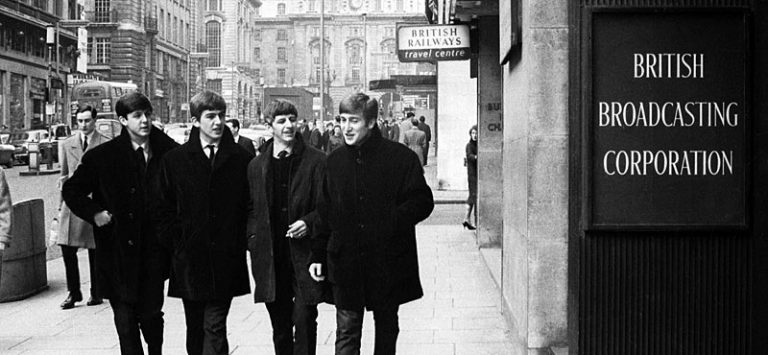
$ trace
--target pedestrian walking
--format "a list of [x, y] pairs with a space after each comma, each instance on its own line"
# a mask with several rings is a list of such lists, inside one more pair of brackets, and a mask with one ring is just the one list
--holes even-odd
[[[76, 302], [82, 301], [83, 297], [80, 286], [80, 276], [77, 255], [78, 248], [84, 248], [88, 250], [89, 267], [91, 284], [90, 297], [85, 305], [92, 306], [104, 303], [99, 290], [96, 269], [96, 246], [93, 233], [93, 227], [87, 222], [73, 214], [63, 199], [60, 203], [58, 222], [59, 228], [55, 242], [61, 247], [65, 271], [68, 294], [60, 306], [64, 310], [74, 308]], [[60, 188], [74, 174], [85, 152], [92, 150], [109, 139], [95, 130], [95, 122], [97, 115], [97, 110], [88, 104], [76, 110], [76, 121], [81, 131], [63, 141], [59, 147], [59, 160], [61, 168], [61, 175], [58, 182]]]
[[413, 126], [412, 120], [415, 116], [416, 115], [412, 112], [407, 112], [405, 118], [401, 118], [403, 119], [399, 122], [399, 131], [398, 142], [405, 144], [404, 143], [404, 139], [405, 133], [411, 130]]
[[[477, 140], [478, 138], [477, 125], [473, 125], [469, 132], [470, 139], [465, 148], [465, 165], [467, 168], [467, 172], [469, 195], [466, 202], [466, 215], [462, 224], [464, 228], [471, 230], [476, 230], [477, 212], [476, 208], [477, 198], [477, 167], [478, 149]], [[474, 218], [472, 219], [473, 210], [474, 212]]]
[[161, 242], [172, 251], [168, 296], [182, 298], [186, 322], [186, 350], [189, 355], [224, 355], [229, 353], [226, 322], [233, 297], [249, 293], [250, 287], [248, 276], [246, 254], [246, 211], [248, 199], [247, 166], [252, 157], [235, 142], [224, 122], [226, 103], [220, 95], [210, 91], [204, 91], [191, 98], [190, 105], [193, 125], [188, 142], [167, 153], [161, 163], [158, 226]]
[[415, 153], [416, 153], [421, 164], [424, 165], [424, 152], [426, 144], [426, 134], [419, 129], [418, 125], [419, 121], [415, 117], [411, 119], [411, 129], [405, 132], [403, 142], [405, 145]]
[[418, 124], [419, 129], [425, 133], [426, 137], [426, 145], [424, 146], [423, 157], [423, 165], [426, 166], [428, 165], [428, 154], [430, 147], [432, 136], [431, 127], [425, 123], [426, 118], [423, 115], [419, 117], [419, 126]]
[[[323, 131], [324, 127], [320, 121], [319, 125], [317, 120], [312, 123], [312, 127], [310, 134], [310, 138], [308, 142], [310, 146], [314, 148], [322, 151], [324, 146], [323, 137]], [[307, 143], [307, 141], [304, 142]]]
[[398, 123], [396, 119], [394, 120], [393, 120], [389, 126], [389, 139], [390, 141], [399, 142], [400, 133], [400, 129], [399, 122]]
[[239, 135], [240, 129], [240, 123], [238, 119], [231, 118], [226, 120], [226, 124], [230, 131], [233, 137], [234, 142], [245, 149], [250, 155], [252, 157], [256, 156], [256, 151], [253, 140], [247, 137]]
[[265, 110], [265, 118], [273, 137], [248, 166], [248, 178], [252, 203], [249, 207], [248, 220], [248, 247], [251, 257], [253, 278], [256, 286], [253, 293], [255, 303], [265, 303], [272, 324], [275, 355], [312, 355], [316, 353], [318, 304], [324, 300], [324, 283], [313, 280], [307, 270], [311, 249], [311, 235], [317, 231], [319, 216], [316, 207], [322, 188], [325, 166], [325, 153], [306, 145], [296, 127], [297, 109], [292, 102], [280, 99], [270, 103]]
[[374, 353], [378, 355], [395, 354], [398, 332], [398, 310], [400, 305], [424, 296], [420, 281], [415, 234], [415, 225], [429, 216], [434, 206], [432, 193], [423, 176], [423, 169], [416, 155], [405, 146], [383, 139], [376, 124], [378, 102], [363, 93], [356, 93], [342, 100], [340, 104], [341, 122], [345, 145], [332, 153], [327, 159], [327, 171], [320, 210], [324, 228], [313, 248], [310, 275], [317, 280], [323, 279], [322, 267], [327, 259], [327, 277], [332, 287], [336, 313], [337, 328], [335, 348], [338, 355], [359, 354], [361, 341], [364, 309], [373, 311], [376, 333]]
[[329, 141], [328, 145], [327, 154], [329, 154], [340, 147], [344, 145], [344, 139], [342, 134], [340, 125], [335, 125], [333, 128], [333, 134], [329, 137]]
[[119, 339], [121, 353], [125, 355], [143, 354], [140, 334], [144, 337], [150, 355], [162, 354], [164, 285], [168, 272], [168, 253], [157, 241], [156, 227], [151, 218], [156, 211], [153, 201], [159, 193], [159, 179], [160, 161], [164, 155], [179, 144], [151, 124], [152, 106], [147, 97], [135, 92], [120, 97], [115, 106], [116, 114], [123, 127], [119, 136], [85, 153], [81, 164], [74, 173], [64, 184], [62, 192], [64, 200], [74, 214], [93, 225], [97, 256], [97, 280], [103, 297], [109, 299]]

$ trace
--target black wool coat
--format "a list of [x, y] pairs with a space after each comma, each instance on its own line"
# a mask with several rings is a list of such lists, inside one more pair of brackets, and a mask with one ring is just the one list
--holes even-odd
[[158, 201], [158, 230], [161, 241], [172, 251], [168, 296], [197, 301], [225, 300], [248, 293], [250, 289], [247, 270], [246, 251], [246, 207], [248, 199], [248, 184], [246, 178], [246, 168], [251, 156], [235, 143], [229, 130], [225, 129], [212, 168], [202, 148], [199, 136], [199, 129], [194, 127], [187, 143], [169, 152], [163, 159], [160, 174], [160, 193]]
[[[160, 130], [151, 128], [149, 142], [152, 156], [147, 163], [146, 174], [142, 177], [139, 172], [138, 160], [132, 146], [128, 131], [124, 128], [118, 137], [87, 152], [82, 159], [81, 164], [70, 179], [63, 186], [62, 195], [66, 203], [77, 216], [94, 225], [94, 235], [98, 257], [96, 261], [96, 277], [105, 298], [132, 303], [140, 301], [138, 291], [140, 282], [163, 282], [168, 276], [168, 252], [157, 242], [156, 227], [151, 218], [153, 211], [151, 202], [159, 193], [159, 179], [160, 161], [164, 155], [178, 144]], [[95, 227], [94, 215], [104, 209], [112, 214], [112, 223], [102, 227]]]
[[327, 242], [314, 243], [312, 260], [319, 263], [327, 256], [328, 278], [332, 286], [334, 302], [338, 308], [347, 310], [372, 309], [402, 304], [420, 298], [423, 294], [419, 273], [415, 233], [415, 225], [429, 216], [434, 208], [433, 195], [424, 178], [422, 165], [415, 153], [403, 145], [383, 138], [378, 128], [374, 127], [360, 148], [346, 145], [336, 150], [328, 157], [326, 179], [320, 208], [324, 229], [317, 237]]
[[[297, 297], [305, 304], [313, 305], [326, 301], [327, 282], [315, 282], [309, 275], [308, 267], [310, 263], [311, 243], [316, 240], [311, 236], [318, 230], [319, 216], [316, 208], [320, 198], [325, 171], [325, 153], [305, 145], [301, 136], [297, 135], [293, 150], [290, 170], [289, 201], [288, 212], [290, 221], [303, 220], [308, 228], [305, 238], [289, 240], [291, 263], [298, 287]], [[248, 167], [248, 179], [250, 186], [251, 205], [249, 207], [247, 232], [249, 236], [248, 247], [251, 256], [252, 272], [255, 284], [253, 293], [255, 302], [275, 302], [276, 286], [276, 268], [273, 256], [273, 232], [270, 216], [273, 199], [273, 179], [271, 159], [274, 149], [274, 142], [270, 138], [259, 151], [259, 155], [251, 161]]]

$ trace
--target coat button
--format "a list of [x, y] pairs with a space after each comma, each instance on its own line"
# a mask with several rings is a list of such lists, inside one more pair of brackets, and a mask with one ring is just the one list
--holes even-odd
[[362, 159], [358, 158], [356, 160], [357, 164], [362, 164]]
[[133, 246], [134, 244], [135, 243], [131, 240], [128, 240], [127, 244], [130, 246]]
[[133, 213], [129, 213], [128, 215], [129, 219], [133, 220], [134, 216]]
[[134, 194], [136, 190], [134, 187], [131, 187], [130, 190], [130, 194]]

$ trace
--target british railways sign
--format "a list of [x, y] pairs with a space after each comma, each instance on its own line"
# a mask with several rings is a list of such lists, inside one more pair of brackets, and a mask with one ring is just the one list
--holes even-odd
[[398, 57], [401, 62], [427, 62], [457, 60], [465, 60], [470, 58], [470, 32], [467, 25], [405, 25], [399, 24], [397, 34], [397, 49]]

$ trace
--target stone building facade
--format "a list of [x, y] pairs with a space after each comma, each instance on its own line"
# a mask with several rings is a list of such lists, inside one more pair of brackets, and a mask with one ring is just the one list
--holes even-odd
[[[53, 122], [66, 120], [68, 113], [66, 78], [75, 69], [77, 54], [77, 29], [58, 27], [58, 34], [51, 45], [47, 44], [47, 27], [55, 28], [64, 21], [78, 19], [77, 2], [73, 0], [38, 1], [28, 0], [0, 1], [0, 119], [1, 131], [16, 131], [34, 128], [41, 128]], [[46, 103], [51, 103], [47, 108], [54, 108], [46, 114]]]
[[[324, 7], [325, 15], [325, 75], [327, 94], [331, 97], [334, 107], [345, 96], [356, 91], [369, 91], [366, 83], [372, 80], [390, 79], [392, 75], [434, 75], [436, 71], [434, 66], [428, 63], [399, 63], [396, 53], [396, 24], [401, 22], [414, 23], [426, 23], [423, 11], [423, 3], [416, 1], [357, 1], [326, 0]], [[320, 2], [316, 0], [265, 0], [261, 9], [261, 16], [255, 20], [260, 33], [254, 45], [255, 68], [263, 79], [263, 85], [270, 87], [291, 86], [304, 88], [319, 95], [321, 73], [320, 58]], [[375, 97], [381, 93], [372, 93]]]
[[156, 117], [163, 122], [187, 120], [188, 114], [181, 109], [190, 95], [188, 84], [192, 75], [188, 67], [190, 53], [195, 49], [197, 32], [196, 27], [200, 3], [192, 0], [85, 0], [85, 19], [89, 21], [88, 29], [88, 73], [104, 80], [135, 83], [152, 101]]

